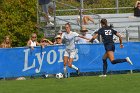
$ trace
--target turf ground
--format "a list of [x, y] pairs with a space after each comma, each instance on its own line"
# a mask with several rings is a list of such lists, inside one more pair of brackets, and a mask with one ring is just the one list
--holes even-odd
[[134, 73], [136, 74], [128, 74], [114, 75], [110, 75], [105, 78], [101, 78], [97, 76], [92, 76], [72, 77], [65, 79], [59, 79], [53, 78], [43, 79], [25, 80], [21, 81], [13, 80], [4, 80], [0, 81], [0, 93], [140, 93], [140, 74], [138, 73]]

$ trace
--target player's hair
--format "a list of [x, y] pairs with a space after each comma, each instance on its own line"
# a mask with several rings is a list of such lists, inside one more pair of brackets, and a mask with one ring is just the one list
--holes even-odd
[[108, 27], [107, 20], [105, 19], [101, 19], [101, 22], [100, 22], [104, 27]]
[[71, 29], [71, 24], [69, 22], [65, 24], [65, 26], [68, 25]]

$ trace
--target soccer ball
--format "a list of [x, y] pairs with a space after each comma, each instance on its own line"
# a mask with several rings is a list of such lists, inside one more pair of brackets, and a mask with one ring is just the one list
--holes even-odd
[[63, 74], [61, 73], [57, 73], [56, 76], [57, 79], [62, 79], [63, 78]]

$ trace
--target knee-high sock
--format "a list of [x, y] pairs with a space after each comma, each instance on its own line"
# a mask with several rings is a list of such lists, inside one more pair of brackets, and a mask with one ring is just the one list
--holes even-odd
[[67, 75], [67, 69], [65, 65], [64, 68], [64, 74]]
[[110, 62], [113, 64], [122, 63], [124, 62], [127, 62], [127, 60], [125, 59], [117, 59]]
[[107, 71], [107, 65], [108, 67], [107, 60], [105, 59], [103, 59], [103, 75], [106, 75]]
[[76, 70], [78, 70], [78, 68], [74, 65], [73, 65], [70, 67]]

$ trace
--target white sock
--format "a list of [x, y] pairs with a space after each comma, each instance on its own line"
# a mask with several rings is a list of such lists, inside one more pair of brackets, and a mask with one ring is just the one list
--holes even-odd
[[67, 69], [65, 65], [64, 68], [64, 74], [67, 75]]
[[76, 66], [72, 65], [72, 68], [76, 70], [78, 70], [78, 68]]

